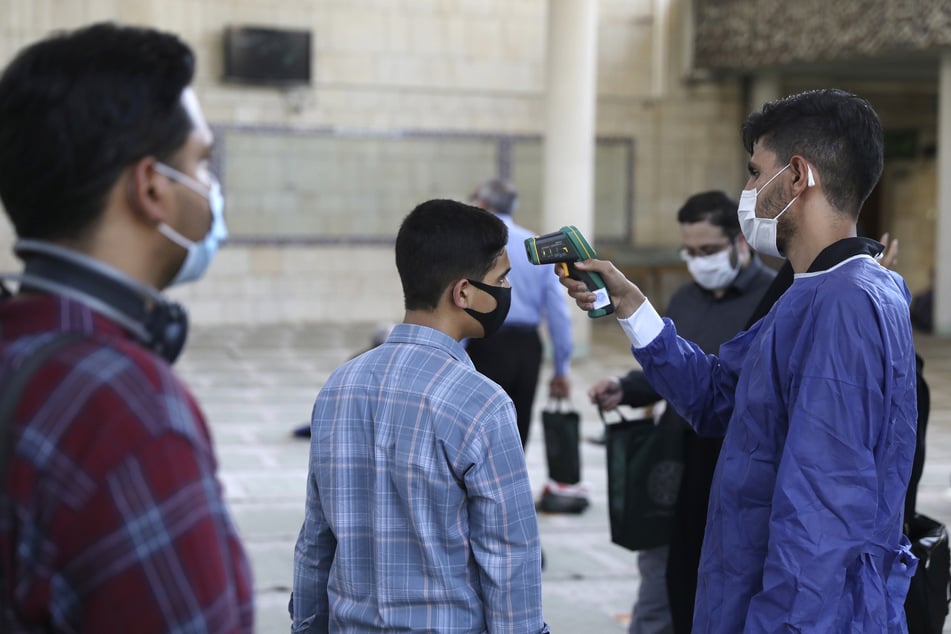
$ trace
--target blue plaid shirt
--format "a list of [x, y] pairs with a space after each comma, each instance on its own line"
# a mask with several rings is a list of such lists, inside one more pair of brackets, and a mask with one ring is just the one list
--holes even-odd
[[384, 344], [336, 369], [318, 396], [314, 407], [305, 519], [297, 542], [291, 611], [293, 633], [405, 631], [443, 633], [511, 632], [520, 634], [549, 632], [542, 617], [540, 544], [531, 490], [511, 401], [502, 389], [475, 371], [462, 345], [442, 332], [425, 327], [399, 324]]

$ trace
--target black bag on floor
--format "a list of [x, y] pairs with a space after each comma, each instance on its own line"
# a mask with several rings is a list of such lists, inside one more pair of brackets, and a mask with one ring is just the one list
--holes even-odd
[[941, 634], [949, 608], [951, 597], [951, 549], [947, 530], [945, 526], [933, 519], [921, 514], [916, 514], [908, 524], [908, 537], [912, 544], [912, 551], [919, 559], [918, 567], [911, 581], [905, 603], [905, 611], [909, 634]]
[[580, 415], [561, 399], [557, 399], [554, 405], [548, 404], [542, 412], [542, 420], [544, 432], [549, 479], [562, 484], [578, 484], [581, 479], [580, 449], [579, 436]]
[[644, 417], [628, 420], [621, 415], [620, 422], [608, 423], [599, 408], [602, 420], [605, 424], [605, 443], [607, 454], [609, 516], [612, 542], [630, 550], [645, 550], [668, 544], [683, 471], [683, 431], [672, 426], [656, 424], [653, 417]]

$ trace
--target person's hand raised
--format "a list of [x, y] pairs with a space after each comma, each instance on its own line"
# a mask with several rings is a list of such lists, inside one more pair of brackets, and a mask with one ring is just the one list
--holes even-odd
[[880, 259], [878, 260], [881, 265], [887, 268], [892, 268], [897, 264], [899, 249], [897, 238], [893, 239], [890, 238], [890, 234], [887, 232], [882, 235], [879, 241], [885, 246], [885, 248]]
[[[572, 263], [579, 270], [596, 272], [601, 275], [615, 308], [616, 315], [620, 320], [631, 316], [646, 299], [638, 287], [629, 280], [609, 261], [604, 260], [593, 259]], [[567, 277], [564, 267], [555, 264], [555, 270], [559, 277], [561, 284], [568, 289], [568, 294], [582, 310], [589, 311], [595, 308], [596, 293], [589, 291], [584, 283]]]

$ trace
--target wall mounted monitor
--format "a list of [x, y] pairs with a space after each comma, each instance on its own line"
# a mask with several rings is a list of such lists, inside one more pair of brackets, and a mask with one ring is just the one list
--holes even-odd
[[226, 28], [224, 36], [224, 80], [234, 82], [268, 85], [306, 85], [311, 83], [311, 32], [307, 30], [298, 30], [245, 26]]

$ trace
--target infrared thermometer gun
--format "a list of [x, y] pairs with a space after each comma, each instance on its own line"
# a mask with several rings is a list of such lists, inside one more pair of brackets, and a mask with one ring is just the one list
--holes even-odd
[[592, 319], [614, 313], [614, 307], [600, 275], [596, 272], [579, 270], [574, 266], [574, 262], [597, 258], [597, 254], [577, 228], [573, 225], [562, 227], [559, 231], [526, 239], [525, 244], [528, 259], [532, 264], [539, 265], [556, 263], [561, 265], [566, 275], [571, 278], [585, 283], [589, 291], [596, 293], [595, 308], [587, 312]]

